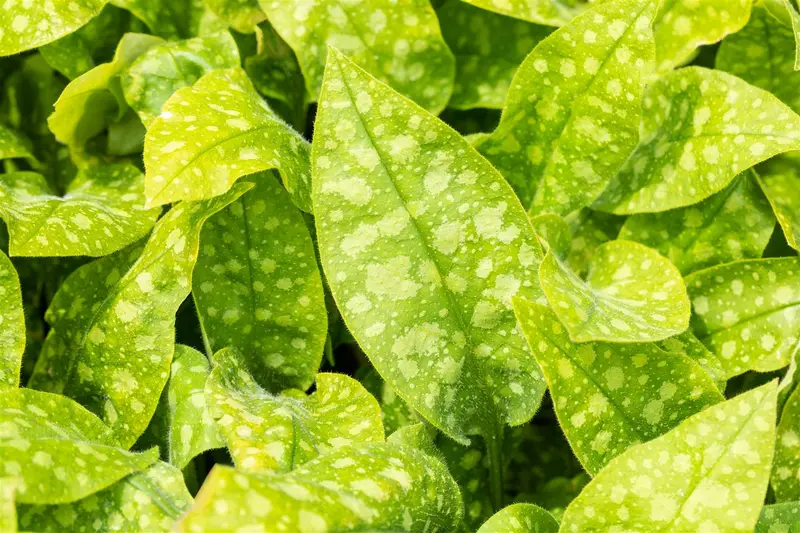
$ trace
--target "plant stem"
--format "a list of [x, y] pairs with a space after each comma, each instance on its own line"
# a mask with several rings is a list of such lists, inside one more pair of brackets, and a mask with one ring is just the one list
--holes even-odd
[[488, 455], [490, 475], [490, 490], [492, 503], [495, 513], [504, 507], [504, 466], [502, 448], [502, 428], [499, 433], [497, 432], [489, 438], [485, 438], [486, 447]]
[[211, 361], [213, 356], [213, 351], [211, 347], [203, 321], [196, 304], [196, 299], [194, 302], [195, 306], [195, 310], [198, 321], [202, 339], [208, 360]]

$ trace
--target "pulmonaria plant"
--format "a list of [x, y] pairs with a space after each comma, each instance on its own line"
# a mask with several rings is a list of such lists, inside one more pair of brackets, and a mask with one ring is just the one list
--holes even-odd
[[793, 0], [6, 0], [0, 17], [0, 531], [42, 531], [607, 533], [788, 533], [800, 527], [800, 14]]

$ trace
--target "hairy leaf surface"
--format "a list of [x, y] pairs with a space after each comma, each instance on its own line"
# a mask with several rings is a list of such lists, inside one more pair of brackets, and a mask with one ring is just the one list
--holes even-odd
[[771, 205], [789, 245], [800, 251], [800, 157], [792, 154], [774, 158], [759, 168], [759, 183]]
[[477, 533], [558, 533], [559, 527], [558, 521], [547, 511], [533, 504], [520, 503], [506, 507], [494, 515], [479, 528]]
[[26, 338], [25, 320], [19, 276], [14, 266], [4, 252], [0, 249], [0, 299], [3, 303], [0, 307], [0, 391], [5, 387], [15, 388], [19, 385], [22, 357], [25, 350]]

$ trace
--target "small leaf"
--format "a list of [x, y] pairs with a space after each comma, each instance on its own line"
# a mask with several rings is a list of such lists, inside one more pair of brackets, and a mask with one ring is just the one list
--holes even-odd
[[309, 145], [303, 138], [280, 120], [255, 91], [244, 70], [236, 68], [213, 71], [205, 75], [193, 86], [178, 90], [163, 106], [161, 115], [152, 122], [145, 139], [144, 161], [147, 168], [145, 190], [149, 205], [160, 205], [180, 200], [194, 200], [212, 197], [226, 192], [236, 180], [245, 175], [273, 168], [279, 169], [283, 182], [296, 205], [305, 211], [310, 211]]
[[24, 139], [22, 135], [7, 127], [0, 123], [0, 160], [20, 158], [26, 158], [35, 162], [36, 159], [28, 147], [27, 143]]
[[559, 525], [556, 519], [544, 509], [532, 504], [518, 503], [505, 508], [495, 514], [479, 528], [477, 533], [558, 533]]
[[750, 370], [765, 372], [779, 369], [787, 365], [798, 344], [797, 332], [800, 325], [800, 314], [796, 313], [800, 300], [800, 259], [795, 257], [744, 261], [722, 265], [697, 272], [686, 278], [686, 284], [693, 306], [692, 328], [696, 335], [708, 348], [719, 356], [729, 378]]
[[772, 159], [759, 168], [759, 183], [771, 205], [789, 245], [796, 250], [800, 250], [800, 158], [792, 154]]
[[258, 4], [258, 0], [205, 0], [207, 7], [219, 17], [237, 31], [241, 33], [253, 33], [257, 25], [265, 20], [266, 16], [261, 10]]
[[648, 441], [666, 433], [686, 418], [724, 399], [706, 372], [691, 359], [678, 353], [668, 353], [651, 344], [588, 343], [574, 345], [553, 312], [543, 306], [515, 298], [515, 311], [521, 327], [546, 378], [559, 421], [576, 455], [590, 474], [596, 474], [612, 459], [635, 444]]
[[553, 310], [566, 328], [573, 342], [599, 341], [620, 342], [648, 342], [662, 340], [685, 331], [689, 325], [690, 305], [680, 273], [669, 261], [650, 248], [633, 242], [620, 240], [606, 243], [597, 248], [591, 262], [587, 278], [584, 282], [559, 260], [551, 250], [541, 264], [539, 276], [542, 287]]
[[660, 438], [631, 448], [610, 462], [568, 507], [561, 524], [561, 531], [572, 533], [605, 533], [616, 530], [654, 533], [695, 532], [752, 532], [758, 518], [766, 492], [775, 438], [776, 385], [774, 381], [710, 408], [689, 418], [675, 429]]
[[26, 342], [26, 330], [20, 282], [16, 269], [7, 256], [0, 249], [0, 293], [3, 303], [0, 307], [0, 391], [5, 387], [15, 388], [19, 386], [21, 366]]
[[645, 95], [641, 142], [614, 180], [594, 204], [594, 208], [619, 214], [663, 211], [696, 203], [723, 189], [740, 173], [758, 163], [780, 153], [800, 149], [800, 117], [771, 94], [728, 74], [697, 67], [688, 67], [668, 74], [651, 85]]
[[245, 370], [237, 353], [230, 348], [217, 353], [214, 358], [215, 366], [206, 385], [206, 401], [224, 437], [239, 470], [251, 472], [266, 471], [287, 472], [333, 449], [359, 442], [383, 442], [384, 435], [378, 403], [358, 382], [342, 374], [317, 374], [317, 392], [307, 397], [300, 391], [287, 391], [280, 395], [272, 395], [260, 387]]
[[765, 505], [763, 508], [757, 524], [754, 533], [796, 533], [800, 532], [800, 502], [790, 502], [781, 504]]
[[718, 355], [712, 352], [696, 337], [692, 331], [687, 331], [679, 335], [662, 341], [657, 345], [661, 348], [669, 352], [676, 352], [684, 355], [696, 361], [706, 372], [717, 385], [718, 389], [724, 392], [726, 385], [727, 374], [725, 366]]
[[487, 10], [535, 23], [551, 26], [561, 26], [568, 23], [587, 8], [592, 0], [466, 0], [462, 1]]
[[113, 5], [128, 10], [137, 18], [146, 24], [153, 34], [169, 39], [193, 37], [197, 35], [204, 8], [204, 0], [110, 0]]
[[778, 502], [784, 502], [800, 500], [800, 447], [800, 389], [795, 389], [784, 406], [777, 430], [776, 448], [771, 480], [771, 484]]

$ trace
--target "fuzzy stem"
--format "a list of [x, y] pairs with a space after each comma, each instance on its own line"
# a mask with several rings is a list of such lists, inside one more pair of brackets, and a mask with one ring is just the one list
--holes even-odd
[[502, 448], [502, 433], [496, 433], [485, 440], [488, 456], [490, 475], [490, 490], [492, 503], [495, 513], [504, 507], [504, 466]]

